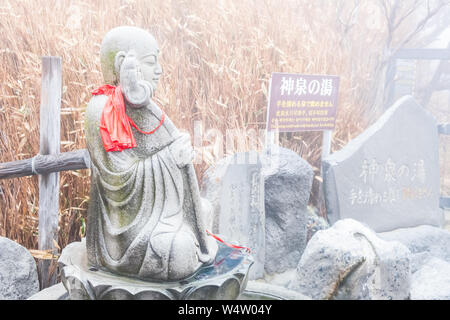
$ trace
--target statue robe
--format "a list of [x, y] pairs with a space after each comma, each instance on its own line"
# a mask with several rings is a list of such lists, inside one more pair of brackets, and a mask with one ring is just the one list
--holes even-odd
[[[169, 125], [173, 126], [168, 117], [160, 128], [150, 135], [144, 135], [132, 129], [137, 144], [135, 148], [112, 152], [105, 152], [99, 130], [100, 116], [107, 96], [93, 96], [87, 108], [85, 118], [86, 138], [91, 160], [91, 184], [90, 201], [88, 210], [87, 243], [88, 260], [90, 265], [106, 269], [124, 275], [142, 279], [171, 280], [181, 279], [191, 274], [201, 266], [201, 251], [198, 239], [197, 221], [193, 212], [195, 208], [190, 192], [191, 188], [187, 180], [185, 170], [178, 168], [168, 147], [174, 141], [173, 132], [169, 132]], [[125, 110], [141, 130], [150, 130], [158, 125], [160, 121], [154, 114], [150, 106], [132, 110], [127, 106]]]

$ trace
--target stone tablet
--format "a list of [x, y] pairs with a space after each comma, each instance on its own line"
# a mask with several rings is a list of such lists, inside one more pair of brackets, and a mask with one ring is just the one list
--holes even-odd
[[261, 278], [264, 274], [265, 240], [264, 186], [264, 182], [261, 173], [261, 164], [259, 156], [256, 152], [251, 151], [244, 153], [238, 153], [234, 155], [228, 166], [224, 177], [222, 181], [222, 188], [220, 196], [220, 213], [218, 221], [218, 226], [219, 234], [223, 236], [225, 241], [229, 241], [239, 245], [249, 247], [254, 258], [255, 262], [250, 271], [249, 278], [254, 279]]
[[351, 141], [343, 148], [324, 159], [323, 163], [324, 173], [324, 188], [328, 217], [332, 223], [340, 219], [351, 218], [365, 223], [377, 232], [389, 231], [397, 228], [412, 227], [424, 224], [441, 226], [444, 218], [443, 213], [439, 206], [440, 187], [437, 124], [432, 115], [418, 104], [411, 96], [404, 96], [383, 114], [380, 119], [359, 136]]

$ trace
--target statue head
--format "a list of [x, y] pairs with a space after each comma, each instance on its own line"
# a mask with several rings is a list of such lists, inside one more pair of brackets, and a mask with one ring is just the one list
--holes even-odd
[[158, 60], [159, 49], [155, 39], [150, 33], [143, 29], [130, 26], [121, 26], [110, 30], [105, 36], [102, 42], [100, 52], [101, 66], [104, 79], [107, 84], [117, 85], [119, 82], [120, 68], [124, 58], [130, 50], [134, 50], [138, 64], [138, 67], [143, 78], [150, 83], [155, 91], [160, 77], [162, 73], [162, 70]]

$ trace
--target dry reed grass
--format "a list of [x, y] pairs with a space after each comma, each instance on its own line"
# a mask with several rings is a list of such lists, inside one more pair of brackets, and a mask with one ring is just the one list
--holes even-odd
[[[338, 150], [364, 129], [369, 122], [363, 116], [370, 101], [374, 84], [378, 79], [373, 76], [386, 33], [379, 21], [379, 13], [371, 0], [361, 7], [357, 20], [352, 20], [350, 1], [323, 2], [319, 5], [312, 1], [301, 0], [280, 2], [275, 0], [223, 1], [204, 0], [188, 1], [123, 1], [115, 0], [33, 1], [5, 0], [0, 2], [0, 151], [0, 162], [30, 158], [39, 152], [39, 117], [41, 56], [50, 55], [61, 56], [63, 61], [63, 83], [61, 152], [85, 147], [83, 128], [83, 111], [90, 97], [90, 91], [102, 83], [99, 61], [99, 45], [104, 34], [111, 28], [121, 25], [136, 25], [150, 30], [158, 41], [162, 50], [161, 62], [164, 74], [155, 99], [179, 127], [193, 134], [193, 120], [201, 120], [204, 129], [215, 128], [224, 133], [228, 129], [246, 130], [264, 128], [267, 88], [271, 72], [293, 72], [311, 74], [332, 74], [341, 76], [337, 125], [334, 135], [332, 150]], [[30, 249], [37, 248], [38, 195], [37, 176], [0, 181], [0, 235], [16, 240]], [[89, 174], [87, 170], [61, 172], [59, 237], [58, 242], [61, 247], [80, 238], [88, 200]], [[292, 148], [316, 168], [319, 164], [321, 148], [321, 132], [305, 132], [281, 135], [281, 145]], [[199, 179], [207, 167], [204, 163], [196, 166]]]

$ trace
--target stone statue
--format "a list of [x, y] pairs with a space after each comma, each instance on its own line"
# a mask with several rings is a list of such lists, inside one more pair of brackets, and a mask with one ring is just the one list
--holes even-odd
[[178, 131], [172, 122], [155, 103], [152, 99], [162, 72], [158, 59], [159, 49], [153, 36], [143, 29], [132, 27], [118, 27], [108, 32], [101, 45], [101, 65], [106, 84], [122, 87], [126, 115], [144, 132], [157, 128], [152, 134], [144, 134], [132, 127], [132, 132], [137, 146], [119, 151], [106, 151], [100, 135], [100, 120], [108, 95], [94, 95], [87, 106], [85, 117], [85, 129], [87, 145], [91, 160], [91, 188], [87, 224], [86, 246], [89, 266], [138, 279], [167, 281], [183, 279], [191, 275], [202, 266], [212, 262], [217, 252], [217, 245], [214, 239], [206, 234], [206, 230], [212, 227], [212, 206], [204, 199], [199, 196], [199, 188], [192, 163], [193, 153], [189, 135]]

